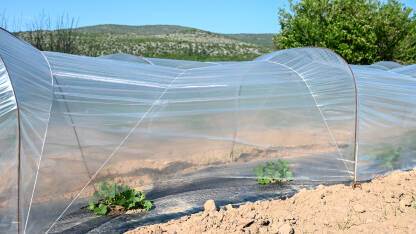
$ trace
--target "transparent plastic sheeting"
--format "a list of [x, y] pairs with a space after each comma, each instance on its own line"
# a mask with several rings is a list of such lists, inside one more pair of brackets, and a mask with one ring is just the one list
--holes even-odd
[[16, 231], [17, 209], [17, 201], [18, 197], [17, 192], [17, 181], [18, 175], [17, 171], [18, 163], [18, 132], [16, 131], [18, 127], [17, 120], [17, 108], [16, 101], [8, 75], [3, 62], [0, 59], [0, 145], [1, 149], [0, 154], [0, 171], [2, 178], [0, 181], [0, 230]]
[[0, 30], [0, 55], [2, 60], [1, 71], [1, 101], [0, 106], [1, 114], [0, 118], [1, 134], [0, 138], [2, 147], [0, 161], [1, 174], [0, 187], [0, 228], [9, 231], [17, 231], [17, 215], [19, 215], [20, 227], [24, 227], [24, 220], [27, 220], [32, 201], [32, 196], [37, 180], [38, 171], [45, 144], [47, 128], [51, 111], [52, 97], [52, 78], [50, 69], [46, 59], [41, 52], [25, 42], [16, 38], [7, 32]]
[[[49, 52], [41, 52], [5, 31], [0, 31], [0, 136], [2, 148], [0, 155], [0, 175], [5, 179], [0, 181], [0, 232], [22, 232], [35, 233], [48, 231], [61, 219], [85, 206], [97, 183], [109, 179], [148, 192], [157, 187], [208, 178], [238, 178], [254, 180], [253, 168], [261, 163], [282, 158], [290, 161], [294, 179], [301, 181], [350, 181], [356, 176], [361, 181], [395, 169], [405, 169], [415, 165], [416, 136], [415, 125], [415, 67], [386, 62], [365, 66], [351, 66], [330, 50], [318, 48], [300, 48], [280, 51], [262, 56], [250, 62], [199, 62], [137, 57], [123, 54], [110, 55], [96, 58]], [[354, 150], [358, 138], [358, 158], [355, 164]], [[355, 78], [358, 84], [358, 97], [355, 86]]]
[[358, 81], [359, 109], [359, 134], [358, 165], [357, 176], [359, 180], [366, 180], [396, 169], [410, 169], [416, 165], [416, 72], [415, 65], [407, 66], [394, 66], [389, 69], [376, 69], [363, 66], [352, 66], [353, 71]]

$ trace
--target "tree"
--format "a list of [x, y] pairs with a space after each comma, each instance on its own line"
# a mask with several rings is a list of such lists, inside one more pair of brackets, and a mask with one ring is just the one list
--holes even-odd
[[[415, 31], [416, 25], [415, 19], [410, 17], [413, 9], [403, 6], [405, 5], [395, 0], [386, 2], [388, 4], [383, 4], [379, 7], [376, 21], [375, 22], [375, 30], [377, 37], [377, 45], [379, 49], [379, 55], [383, 60], [390, 61], [398, 58], [400, 55], [396, 54], [395, 57], [395, 51], [400, 50], [402, 46], [407, 47], [407, 45], [402, 43], [408, 38], [411, 33]], [[416, 40], [415, 34], [413, 34], [413, 48]]]
[[415, 33], [414, 33], [416, 25], [415, 17], [411, 17], [412, 9], [406, 7], [401, 3], [396, 0], [390, 0], [386, 2], [382, 2], [379, 0], [303, 0], [296, 2], [289, 0], [290, 6], [290, 11], [280, 9], [278, 14], [281, 26], [281, 34], [274, 36], [274, 43], [278, 49], [282, 49], [305, 46], [327, 47], [338, 53], [350, 63], [359, 64], [370, 64], [382, 60], [396, 60], [404, 62], [410, 62], [414, 61]]
[[414, 14], [413, 19], [412, 17], [411, 22], [407, 22], [406, 27], [405, 35], [402, 39], [398, 41], [398, 44], [393, 52], [393, 59], [399, 62], [404, 63], [416, 63], [416, 14]]
[[[394, 52], [394, 57], [396, 61], [409, 64], [412, 63], [416, 63], [416, 27], [415, 25], [412, 29], [405, 38], [405, 39], [400, 42], [398, 48]], [[416, 22], [415, 18], [413, 22]]]

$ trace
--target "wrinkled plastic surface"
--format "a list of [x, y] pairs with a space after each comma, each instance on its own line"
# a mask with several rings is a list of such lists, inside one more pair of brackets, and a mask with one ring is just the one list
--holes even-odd
[[[351, 66], [330, 50], [318, 48], [298, 48], [271, 53], [248, 62], [217, 62], [213, 63], [147, 58], [119, 54], [95, 58], [50, 52], [41, 52], [4, 31], [0, 31], [0, 55], [4, 62], [0, 67], [0, 106], [1, 144], [6, 150], [0, 153], [0, 176], [10, 179], [5, 183], [0, 181], [0, 221], [2, 230], [16, 231], [17, 214], [20, 213], [20, 230], [32, 233], [48, 231], [61, 219], [85, 206], [97, 183], [104, 180], [118, 181], [149, 193], [164, 186], [207, 179], [246, 179], [254, 181], [256, 177], [252, 169], [261, 163], [282, 158], [290, 161], [294, 179], [300, 181], [352, 181], [357, 159], [358, 179], [365, 180], [392, 170], [409, 168], [415, 163], [414, 134], [416, 102], [414, 66], [404, 66], [391, 62], [383, 62], [368, 66]], [[358, 158], [353, 157], [358, 137]], [[358, 97], [355, 87], [355, 78], [358, 85]], [[20, 187], [18, 181], [20, 157]]]
[[[15, 145], [21, 146], [16, 155], [7, 155], [3, 159], [14, 158], [10, 165], [16, 171], [2, 171], [5, 177], [10, 176], [9, 172], [16, 175], [20, 172], [20, 176], [17, 176], [11, 180], [16, 181], [20, 177], [20, 182], [18, 187], [20, 204], [19, 209], [20, 229], [24, 230], [32, 202], [32, 195], [36, 186], [39, 163], [41, 162], [42, 154], [44, 148], [52, 101], [52, 78], [48, 63], [40, 51], [36, 49], [29, 44], [16, 38], [12, 35], [5, 31], [0, 30], [0, 55], [10, 80], [7, 84], [12, 86], [8, 89], [13, 89], [18, 109], [18, 115], [14, 114], [8, 117], [6, 122], [18, 122], [18, 127], [14, 127], [14, 131], [10, 128], [8, 132], [18, 142], [9, 142], [11, 149], [15, 151]], [[20, 160], [20, 170], [19, 167], [14, 160]], [[16, 198], [9, 197], [10, 201], [5, 201], [7, 204]], [[17, 184], [11, 184], [14, 188]], [[15, 133], [19, 138], [14, 137]], [[17, 219], [12, 222], [16, 223]]]
[[397, 67], [392, 69], [377, 69], [360, 66], [352, 66], [354, 74], [358, 81], [359, 109], [359, 138], [357, 178], [360, 180], [367, 180], [384, 173], [397, 169], [409, 169], [416, 166], [416, 72], [411, 72], [412, 66]]
[[110, 59], [123, 61], [132, 62], [140, 63], [151, 64], [147, 59], [132, 55], [126, 54], [112, 54], [108, 55], [99, 57], [105, 59]]
[[0, 148], [2, 149], [0, 152], [0, 171], [1, 175], [0, 186], [0, 232], [17, 232], [17, 202], [18, 196], [17, 192], [18, 164], [18, 118], [16, 100], [7, 71], [1, 59], [0, 61]]

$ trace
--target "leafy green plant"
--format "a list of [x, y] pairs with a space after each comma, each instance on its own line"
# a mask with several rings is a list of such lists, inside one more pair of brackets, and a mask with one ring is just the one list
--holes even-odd
[[279, 159], [279, 160], [275, 162], [271, 161], [267, 161], [265, 165], [261, 164], [257, 165], [253, 170], [257, 177], [257, 182], [260, 184], [267, 184], [279, 182], [287, 181], [291, 180], [292, 176], [292, 174], [290, 170], [290, 162], [286, 160]]
[[394, 164], [398, 161], [399, 157], [401, 156], [403, 152], [402, 147], [395, 147], [388, 145], [389, 146], [384, 146], [384, 147], [378, 150], [375, 150], [374, 154], [376, 157], [376, 161], [377, 161], [382, 165], [390, 169], [392, 169], [394, 168]]
[[94, 211], [94, 214], [99, 215], [104, 215], [108, 214], [112, 211], [118, 210], [121, 213], [128, 210], [141, 208], [148, 211], [152, 208], [152, 203], [148, 200], [145, 199], [145, 194], [141, 192], [131, 188], [125, 185], [120, 185], [116, 183], [111, 184], [106, 181], [98, 184], [98, 189], [94, 193], [92, 198], [90, 198], [89, 203], [88, 209]]

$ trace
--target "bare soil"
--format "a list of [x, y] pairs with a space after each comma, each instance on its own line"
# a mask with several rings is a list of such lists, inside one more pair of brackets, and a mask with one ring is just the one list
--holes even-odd
[[205, 211], [164, 223], [148, 226], [140, 227], [127, 233], [131, 234], [136, 233], [416, 233], [416, 168], [408, 172], [396, 171], [387, 176], [380, 176], [367, 183], [353, 187], [344, 185], [324, 186], [320, 185], [316, 190], [302, 190], [291, 198], [284, 200], [260, 201], [252, 203], [246, 203], [234, 209], [231, 204], [217, 210], [211, 200], [204, 205]]

